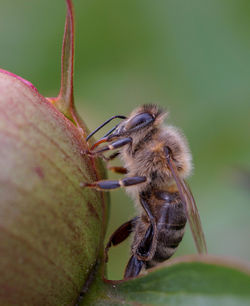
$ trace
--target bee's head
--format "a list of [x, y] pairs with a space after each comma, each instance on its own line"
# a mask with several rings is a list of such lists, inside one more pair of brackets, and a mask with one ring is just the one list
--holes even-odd
[[118, 138], [123, 136], [127, 136], [131, 135], [135, 133], [141, 133], [145, 134], [145, 131], [149, 131], [155, 128], [161, 124], [165, 117], [166, 117], [167, 113], [165, 112], [156, 105], [150, 104], [146, 104], [134, 110], [127, 119], [124, 120], [120, 123], [112, 134], [110, 134], [109, 139]]

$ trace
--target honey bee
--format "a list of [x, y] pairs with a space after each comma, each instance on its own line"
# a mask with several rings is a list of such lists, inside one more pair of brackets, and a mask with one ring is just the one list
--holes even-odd
[[[127, 117], [123, 116], [114, 116], [104, 123], [88, 136], [87, 140], [106, 124], [116, 118], [124, 119], [92, 146], [88, 153], [89, 155], [102, 157], [108, 162], [119, 155], [125, 167], [108, 167], [113, 171], [126, 174], [125, 178], [118, 180], [103, 180], [90, 183], [83, 183], [84, 187], [94, 188], [103, 191], [124, 187], [134, 200], [139, 211], [138, 216], [121, 225], [110, 237], [105, 250], [106, 257], [111, 246], [121, 243], [132, 233], [134, 234], [131, 250], [131, 256], [125, 270], [124, 279], [135, 277], [144, 269], [152, 267], [170, 258], [175, 252], [184, 235], [185, 226], [188, 219], [198, 253], [206, 253], [207, 249], [199, 215], [193, 196], [184, 179], [188, 177], [192, 169], [191, 154], [185, 137], [177, 128], [163, 123], [167, 113], [157, 106], [152, 104], [140, 106]], [[103, 153], [111, 150], [118, 150], [107, 158]], [[101, 144], [106, 142], [107, 145], [97, 148]]]

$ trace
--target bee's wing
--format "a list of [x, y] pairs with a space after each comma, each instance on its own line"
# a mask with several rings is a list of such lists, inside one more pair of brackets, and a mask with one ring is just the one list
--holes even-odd
[[179, 176], [175, 165], [170, 156], [168, 156], [167, 159], [168, 165], [170, 170], [171, 170], [173, 177], [176, 182], [180, 195], [181, 199], [185, 205], [186, 209], [187, 216], [195, 243], [198, 253], [207, 253], [207, 248], [203, 230], [202, 227], [200, 218], [196, 204], [191, 191], [188, 186], [186, 182]]

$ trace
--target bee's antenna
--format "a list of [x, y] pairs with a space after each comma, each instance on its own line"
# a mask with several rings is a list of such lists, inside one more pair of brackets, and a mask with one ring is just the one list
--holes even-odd
[[[91, 133], [87, 136], [86, 141], [87, 141], [97, 132], [103, 127], [107, 124], [114, 119], [118, 118], [122, 119], [126, 119], [127, 117], [119, 115], [115, 115], [117, 116], [114, 116], [110, 118], [107, 120], [97, 128]], [[104, 137], [105, 137], [114, 131], [117, 126], [117, 125], [109, 131]]]

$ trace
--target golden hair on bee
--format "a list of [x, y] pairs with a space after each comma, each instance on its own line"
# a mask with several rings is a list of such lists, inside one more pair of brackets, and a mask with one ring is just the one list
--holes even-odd
[[[136, 109], [129, 115], [127, 119], [122, 122], [118, 128], [122, 133], [122, 131], [133, 138], [132, 143], [130, 147], [124, 147], [120, 149], [121, 158], [125, 164], [125, 167], [131, 171], [131, 174], [138, 173], [138, 175], [145, 175], [148, 177], [149, 172], [160, 172], [164, 169], [169, 173], [166, 168], [166, 159], [163, 150], [164, 146], [170, 147], [173, 158], [176, 162], [179, 173], [182, 177], [186, 177], [190, 174], [192, 167], [192, 158], [187, 141], [185, 137], [180, 130], [175, 127], [168, 125], [164, 125], [163, 121], [167, 117], [168, 113], [156, 105], [150, 104], [146, 104]], [[152, 123], [144, 127], [131, 131], [132, 128], [142, 113], [153, 117], [154, 119]], [[142, 119], [145, 119], [145, 115], [142, 115]]]

